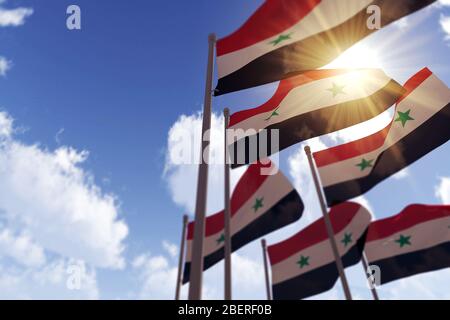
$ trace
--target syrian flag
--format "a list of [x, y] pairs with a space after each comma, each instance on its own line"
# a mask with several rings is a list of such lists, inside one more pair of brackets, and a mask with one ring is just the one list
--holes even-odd
[[292, 145], [308, 139], [349, 127], [377, 116], [392, 106], [405, 91], [402, 86], [388, 76], [381, 69], [360, 69], [354, 70], [333, 69], [312, 71], [281, 81], [273, 97], [259, 107], [238, 112], [231, 115], [229, 127], [232, 136], [228, 137], [233, 168], [265, 158]]
[[[296, 221], [301, 217], [304, 207], [302, 200], [297, 192], [285, 176], [270, 162], [264, 165], [259, 163], [250, 166], [239, 181], [231, 197], [231, 232], [232, 252], [261, 237]], [[204, 271], [224, 259], [224, 212], [222, 211], [206, 218], [205, 225], [204, 254]], [[187, 252], [183, 278], [183, 284], [190, 280], [190, 264], [192, 252], [192, 246], [194, 231], [194, 222], [188, 224], [187, 241]]]
[[[339, 277], [335, 259], [333, 254], [323, 217], [310, 225], [292, 237], [282, 242], [268, 247], [268, 253], [271, 265], [272, 275], [272, 284], [273, 296], [275, 300], [294, 300], [303, 299], [326, 291], [332, 288]], [[338, 248], [344, 267], [352, 266], [360, 261], [364, 247], [366, 232], [371, 220], [371, 216], [367, 209], [356, 203], [346, 202], [331, 208], [329, 215], [333, 228]]]
[[406, 167], [449, 140], [450, 136], [450, 89], [428, 69], [424, 68], [405, 83], [405, 87], [407, 91], [397, 104], [392, 122], [384, 129], [367, 137], [342, 145], [314, 153], [314, 157], [329, 207], [365, 193], [382, 181]]
[[317, 69], [328, 64], [336, 58], [344, 51], [377, 29], [368, 27], [368, 21], [372, 14], [367, 12], [368, 6], [375, 5], [381, 9], [381, 26], [383, 27], [436, 1], [434, 0], [329, 0], [267, 0], [262, 5], [238, 30], [217, 42], [217, 60], [219, 81], [214, 95], [220, 95], [284, 79], [296, 73]]
[[370, 265], [375, 265], [379, 267], [381, 272], [380, 277], [381, 284], [418, 274], [450, 267], [450, 206], [440, 205], [411, 205], [395, 216], [373, 222], [369, 228], [365, 248], [365, 252]]

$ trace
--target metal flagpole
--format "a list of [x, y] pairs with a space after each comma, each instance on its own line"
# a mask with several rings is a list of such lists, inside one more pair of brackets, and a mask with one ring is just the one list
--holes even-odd
[[[374, 301], [375, 300], [379, 300], [379, 297], [376, 289], [374, 285], [370, 283], [368, 277], [367, 279], [369, 284]], [[364, 252], [362, 254], [362, 260], [363, 264], [364, 272], [367, 278], [367, 272], [369, 266], [368, 263], [367, 258]]]
[[227, 130], [229, 122], [229, 109], [225, 108], [223, 112], [224, 118], [224, 183], [225, 181], [224, 190], [224, 222], [225, 244], [225, 251], [224, 286], [224, 300], [232, 300], [232, 283], [231, 260], [231, 219], [230, 196], [230, 171], [228, 147], [227, 138]]
[[320, 204], [324, 219], [328, 235], [333, 253], [335, 258], [336, 264], [343, 288], [345, 296], [347, 300], [352, 300], [351, 294], [341, 258], [339, 254], [338, 249], [335, 238], [333, 228], [331, 222], [329, 218], [327, 207], [320, 183], [317, 174], [314, 161], [312, 155], [311, 150], [309, 146], [305, 146], [304, 150], [308, 158], [309, 163]]
[[209, 161], [209, 147], [211, 118], [212, 88], [214, 61], [214, 51], [216, 39], [215, 33], [208, 36], [209, 48], [205, 90], [203, 114], [202, 133], [201, 154], [198, 175], [195, 215], [195, 224], [192, 248], [192, 255], [190, 275], [189, 295], [188, 296], [189, 300], [200, 300], [202, 296], [203, 255], [204, 226], [207, 198], [208, 163]]
[[180, 298], [181, 285], [182, 281], [182, 276], [184, 257], [185, 248], [186, 232], [188, 221], [188, 216], [184, 214], [183, 219], [183, 225], [181, 242], [180, 247], [179, 260], [178, 269], [177, 280], [176, 289], [175, 300], [179, 300]]
[[269, 276], [268, 268], [267, 253], [267, 246], [266, 241], [267, 240], [263, 239], [261, 241], [263, 256], [264, 269], [265, 277], [265, 281], [267, 297], [267, 300], [272, 300], [272, 296], [271, 291]]

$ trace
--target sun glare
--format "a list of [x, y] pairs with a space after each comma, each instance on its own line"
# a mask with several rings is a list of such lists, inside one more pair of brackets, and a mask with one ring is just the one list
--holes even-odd
[[382, 64], [375, 50], [370, 48], [365, 45], [357, 44], [346, 51], [331, 63], [323, 67], [323, 69], [332, 69], [343, 68], [347, 69], [370, 68], [382, 68]]

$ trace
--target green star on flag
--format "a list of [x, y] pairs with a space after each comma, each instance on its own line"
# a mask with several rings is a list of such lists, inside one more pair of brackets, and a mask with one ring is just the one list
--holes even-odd
[[332, 88], [329, 88], [326, 90], [332, 92], [334, 98], [339, 94], [345, 94], [345, 92], [343, 90], [345, 86], [346, 85], [337, 85], [337, 84], [333, 82], [332, 84]]
[[267, 119], [265, 119], [265, 121], [269, 121], [272, 117], [276, 116], [280, 116], [279, 115], [278, 111], [279, 107], [275, 109]]
[[411, 236], [405, 236], [400, 234], [399, 239], [395, 240], [395, 242], [396, 242], [400, 245], [400, 249], [401, 248], [407, 245], [411, 245], [411, 241], [410, 243]]
[[356, 165], [356, 166], [360, 167], [361, 171], [364, 171], [366, 168], [373, 167], [373, 161], [375, 160], [371, 159], [373, 160], [367, 160], [363, 158], [361, 161], [362, 162]]
[[257, 198], [255, 199], [255, 203], [252, 207], [254, 210], [254, 212], [257, 212], [258, 209], [263, 207], [263, 199], [265, 198], [261, 197], [263, 198]]
[[279, 35], [278, 38], [270, 42], [271, 45], [272, 43], [274, 47], [275, 46], [282, 42], [286, 40], [291, 39], [291, 37], [292, 33], [284, 35], [283, 34]]
[[225, 241], [225, 235], [222, 233], [220, 237], [216, 240], [217, 244], [218, 245]]
[[306, 266], [309, 266], [309, 258], [311, 257], [307, 256], [306, 257], [302, 255], [301, 254], [300, 260], [296, 263], [298, 264], [300, 268], [302, 268]]
[[401, 122], [402, 126], [405, 127], [406, 123], [411, 120], [416, 120], [410, 116], [411, 109], [410, 109], [405, 112], [398, 111], [398, 116], [396, 120], [395, 118], [395, 122]]
[[350, 233], [346, 233], [345, 232], [344, 237], [341, 241], [344, 245], [345, 247], [350, 243], [352, 242], [352, 234]]

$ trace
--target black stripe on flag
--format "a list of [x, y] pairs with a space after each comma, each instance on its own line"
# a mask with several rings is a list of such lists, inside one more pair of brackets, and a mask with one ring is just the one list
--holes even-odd
[[[232, 236], [232, 253], [249, 243], [263, 236], [292, 223], [301, 218], [304, 209], [304, 205], [297, 191], [293, 190], [282, 199], [270, 210], [253, 221], [241, 230]], [[224, 257], [224, 249], [223, 245], [220, 249], [204, 257], [204, 271], [221, 261]], [[183, 280], [183, 284], [189, 282], [190, 274], [190, 263], [186, 262], [184, 267]]]
[[363, 194], [371, 189], [376, 185], [387, 178], [408, 166], [448, 141], [450, 138], [450, 104], [447, 104], [444, 108], [422, 124], [416, 129], [403, 138], [398, 142], [390, 147], [381, 154], [376, 161], [373, 169], [368, 176], [324, 187], [324, 191], [327, 201], [329, 207], [333, 206]]
[[381, 272], [380, 277], [380, 283], [383, 284], [396, 280], [418, 274], [450, 267], [450, 242], [446, 242], [433, 247], [387, 258], [371, 262], [371, 265], [375, 265], [379, 267]]
[[[330, 263], [306, 273], [300, 275], [296, 277], [273, 285], [272, 288], [274, 300], [298, 300], [313, 296], [327, 291], [333, 287], [338, 279], [339, 276], [336, 264], [334, 261]], [[342, 257], [342, 261], [345, 268], [357, 264], [361, 259], [364, 248], [367, 232], [367, 231], [361, 236], [353, 247]]]
[[[345, 22], [335, 27], [302, 40], [270, 52], [254, 60], [238, 70], [226, 76], [219, 79], [215, 92], [216, 96], [281, 80], [300, 73], [319, 68], [329, 63], [351, 46], [377, 30], [367, 28], [367, 20], [370, 16], [363, 10]], [[382, 14], [381, 18], [383, 27], [405, 16], [423, 8], [437, 0], [375, 0], [370, 4], [380, 6]]]
[[[330, 106], [296, 116], [275, 124], [269, 126], [263, 131], [253, 136], [249, 136], [241, 139], [230, 145], [230, 154], [232, 161], [231, 167], [236, 168], [246, 164], [253, 163], [259, 159], [263, 159], [275, 153], [283, 150], [297, 143], [316, 137], [343, 129], [371, 119], [390, 108], [397, 100], [405, 90], [395, 81], [391, 79], [384, 87], [373, 94], [367, 97], [346, 102]], [[278, 142], [278, 147], [272, 145], [272, 129], [279, 129]], [[301, 109], [301, 105], [297, 108]]]

